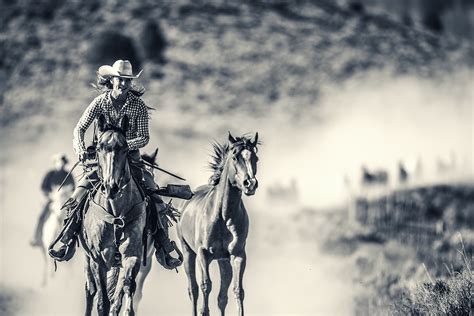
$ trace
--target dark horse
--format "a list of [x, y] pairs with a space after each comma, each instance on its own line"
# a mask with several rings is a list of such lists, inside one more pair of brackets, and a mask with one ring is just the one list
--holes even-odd
[[198, 285], [196, 279], [196, 258], [201, 272], [202, 280], [200, 285], [203, 296], [203, 303], [200, 315], [209, 315], [209, 295], [211, 291], [212, 284], [209, 273], [209, 266], [212, 260], [218, 260], [221, 277], [220, 291], [218, 297], [218, 306], [223, 316], [228, 299], [227, 292], [233, 277], [233, 290], [238, 306], [240, 316], [244, 314], [243, 304], [244, 292], [242, 284], [243, 276], [246, 265], [246, 253], [245, 248], [249, 225], [248, 215], [242, 200], [242, 192], [249, 196], [254, 194], [258, 184], [256, 177], [258, 159], [257, 154], [258, 132], [253, 141], [245, 137], [234, 138], [229, 132], [229, 142], [224, 145], [214, 144], [214, 160], [211, 164], [215, 174], [211, 177], [211, 185], [202, 186], [197, 189], [193, 198], [178, 206], [182, 214], [178, 226], [178, 235], [180, 239], [184, 256], [184, 265], [188, 280], [188, 287], [189, 295], [193, 305], [193, 315], [197, 315]]
[[146, 221], [146, 202], [131, 174], [128, 158], [128, 147], [125, 136], [125, 132], [128, 127], [128, 117], [126, 116], [120, 121], [119, 128], [107, 124], [103, 115], [98, 118], [99, 135], [97, 148], [98, 166], [98, 174], [101, 179], [101, 184], [96, 193], [90, 200], [87, 211], [84, 217], [81, 242], [87, 255], [85, 268], [86, 280], [86, 315], [90, 315], [92, 310], [94, 298], [96, 296], [98, 315], [118, 315], [122, 306], [122, 300], [125, 295], [125, 308], [124, 315], [134, 315], [133, 304], [133, 299], [135, 288], [135, 279], [140, 267], [142, 255], [142, 239]]

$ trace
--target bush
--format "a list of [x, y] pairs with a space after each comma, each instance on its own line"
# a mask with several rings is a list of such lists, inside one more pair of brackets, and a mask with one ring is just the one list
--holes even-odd
[[87, 58], [90, 64], [96, 67], [106, 64], [111, 65], [115, 60], [120, 59], [129, 60], [132, 64], [135, 70], [141, 69], [142, 61], [137, 51], [133, 40], [127, 36], [111, 30], [107, 30], [100, 33], [93, 39], [88, 51]]
[[415, 291], [411, 293], [411, 297], [405, 296], [403, 305], [400, 309], [404, 314], [421, 315], [470, 315], [473, 311], [472, 298], [474, 287], [472, 271], [468, 269], [464, 269], [462, 273], [455, 274], [450, 278], [446, 280], [437, 280], [433, 283], [425, 283], [417, 287]]
[[140, 36], [140, 42], [143, 48], [145, 56], [147, 59], [160, 63], [165, 63], [164, 52], [166, 48], [167, 44], [166, 38], [158, 23], [150, 19], [144, 26], [143, 30]]
[[450, 275], [448, 278], [443, 278], [432, 280], [430, 276], [431, 282], [419, 285], [412, 291], [404, 296], [400, 304], [396, 304], [399, 311], [405, 314], [416, 315], [471, 315], [474, 311], [474, 302], [472, 299], [474, 292], [474, 277], [472, 269], [472, 256], [469, 256], [461, 238], [462, 250], [458, 252], [462, 253], [463, 261], [463, 268], [461, 272], [449, 271]]

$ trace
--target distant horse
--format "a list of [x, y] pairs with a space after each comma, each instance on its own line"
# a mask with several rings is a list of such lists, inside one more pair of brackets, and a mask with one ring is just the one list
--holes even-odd
[[98, 175], [102, 180], [102, 184], [95, 195], [90, 201], [84, 217], [81, 242], [87, 255], [85, 268], [86, 280], [86, 315], [91, 315], [94, 300], [96, 296], [98, 315], [118, 315], [122, 306], [122, 299], [125, 298], [125, 308], [124, 315], [134, 315], [133, 300], [135, 289], [135, 279], [140, 267], [143, 250], [142, 240], [146, 219], [146, 202], [132, 176], [127, 158], [128, 148], [125, 133], [128, 127], [128, 119], [126, 115], [120, 122], [120, 128], [106, 124], [105, 118], [102, 114], [98, 120], [99, 135], [97, 148], [98, 166]]
[[407, 169], [402, 161], [399, 161], [398, 164], [398, 180], [401, 185], [402, 185], [406, 184], [409, 180], [409, 176], [410, 176]]
[[184, 256], [184, 266], [188, 279], [188, 292], [193, 305], [193, 315], [197, 315], [198, 286], [195, 268], [197, 260], [201, 272], [202, 280], [200, 285], [203, 296], [203, 303], [200, 315], [209, 315], [209, 296], [212, 286], [209, 271], [209, 266], [212, 260], [218, 260], [221, 278], [220, 291], [218, 297], [218, 306], [223, 316], [228, 300], [228, 289], [233, 278], [233, 290], [238, 306], [239, 315], [244, 315], [243, 301], [245, 296], [242, 284], [243, 276], [246, 265], [246, 253], [245, 248], [249, 225], [249, 218], [242, 200], [242, 192], [249, 196], [254, 194], [258, 186], [258, 182], [256, 178], [258, 157], [257, 156], [258, 132], [253, 141], [245, 136], [235, 138], [229, 133], [228, 142], [224, 145], [214, 144], [214, 161], [210, 163], [215, 173], [210, 179], [211, 185], [202, 186], [196, 189], [195, 196], [190, 200], [177, 205], [182, 214], [178, 225], [178, 235], [181, 242]]
[[369, 186], [378, 185], [383, 186], [387, 185], [388, 181], [388, 172], [385, 170], [379, 170], [369, 171], [369, 170], [366, 166], [362, 166], [362, 186]]
[[51, 202], [49, 206], [49, 214], [44, 224], [42, 234], [42, 242], [41, 247], [44, 258], [44, 269], [42, 285], [46, 285], [48, 278], [48, 270], [52, 277], [54, 274], [53, 262], [48, 254], [48, 246], [53, 242], [60, 232], [66, 216], [65, 212], [61, 211], [61, 208], [68, 198], [72, 195], [73, 189], [72, 185], [64, 185], [58, 192], [58, 186], [53, 186], [50, 194]]

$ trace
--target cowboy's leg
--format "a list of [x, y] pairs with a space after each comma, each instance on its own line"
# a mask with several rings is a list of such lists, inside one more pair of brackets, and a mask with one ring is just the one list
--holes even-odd
[[[96, 169], [88, 172], [85, 177], [81, 179], [71, 198], [67, 201], [63, 207], [67, 210], [68, 217], [65, 222], [65, 227], [62, 233], [60, 240], [62, 244], [57, 251], [51, 248], [49, 251], [50, 256], [55, 260], [62, 261], [71, 259], [74, 254], [76, 241], [82, 225], [82, 214], [78, 211], [82, 201], [85, 197], [88, 191], [92, 189], [96, 185], [99, 180]], [[54, 248], [54, 244], [50, 246]]]
[[51, 200], [48, 199], [48, 200], [43, 209], [39, 217], [37, 225], [35, 229], [35, 233], [32, 241], [30, 242], [31, 246], [39, 246], [41, 243], [43, 227], [45, 222], [49, 215], [50, 209]]
[[182, 261], [181, 259], [174, 258], [169, 254], [176, 250], [179, 257], [182, 257], [181, 253], [174, 242], [170, 240], [168, 235], [167, 226], [163, 224], [164, 220], [163, 218], [168, 206], [163, 201], [160, 196], [155, 193], [160, 187], [155, 183], [153, 174], [147, 170], [140, 164], [141, 158], [140, 154], [138, 150], [129, 151], [129, 160], [131, 164], [131, 173], [150, 197], [153, 204], [154, 202], [157, 213], [157, 232], [154, 236], [154, 245], [156, 249], [156, 257], [159, 263], [168, 269], [173, 269], [181, 265]]
[[97, 173], [97, 169], [95, 168], [90, 171], [86, 173], [84, 177], [81, 179], [71, 197], [65, 204], [62, 208], [73, 208], [79, 204], [89, 191], [95, 187], [98, 183], [100, 181]]
[[[154, 236], [154, 244], [156, 251], [155, 253], [157, 261], [163, 266], [168, 269], [174, 269], [182, 264], [182, 254], [177, 246], [174, 241], [170, 240], [168, 232], [168, 228], [166, 215], [164, 213], [167, 211], [168, 207], [161, 199], [158, 195], [154, 194], [152, 197], [152, 200], [155, 204], [157, 215], [157, 230]], [[178, 255], [178, 258], [171, 257], [171, 253], [175, 250]]]

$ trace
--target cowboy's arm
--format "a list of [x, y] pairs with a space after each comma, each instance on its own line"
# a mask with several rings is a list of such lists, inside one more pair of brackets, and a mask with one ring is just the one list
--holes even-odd
[[75, 128], [73, 134], [73, 148], [75, 152], [78, 156], [82, 155], [86, 150], [84, 140], [84, 135], [87, 129], [92, 123], [99, 113], [99, 105], [98, 100], [96, 97], [87, 108], [80, 119]]
[[127, 141], [130, 150], [133, 150], [141, 148], [148, 144], [149, 140], [149, 131], [148, 122], [149, 118], [147, 108], [143, 102], [141, 107], [140, 105], [139, 112], [137, 118], [137, 137], [134, 138]]

